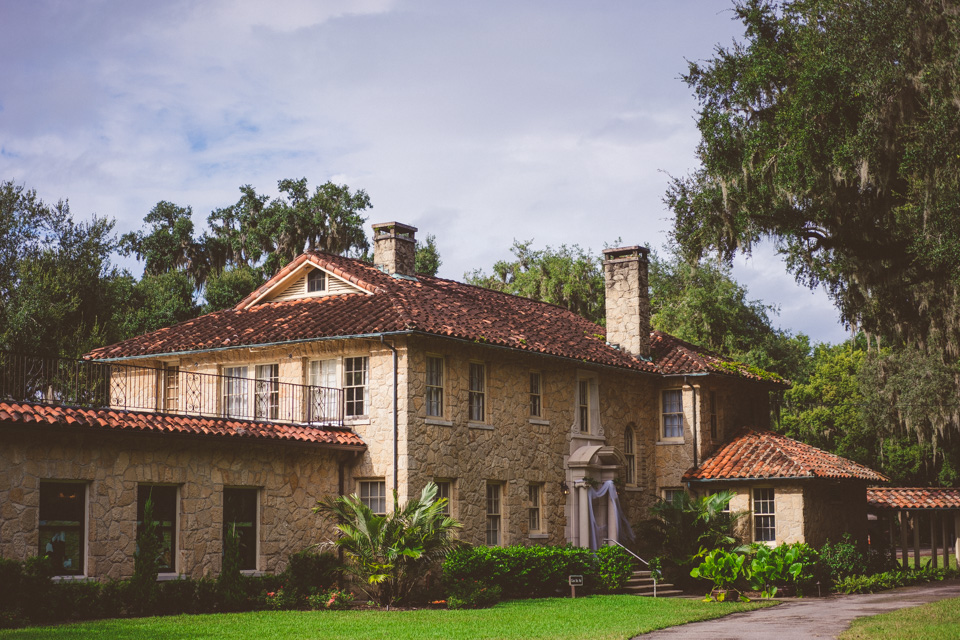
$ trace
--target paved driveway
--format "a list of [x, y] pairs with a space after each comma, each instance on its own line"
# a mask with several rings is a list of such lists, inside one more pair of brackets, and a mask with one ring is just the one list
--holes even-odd
[[960, 579], [925, 585], [896, 589], [875, 594], [830, 596], [826, 598], [805, 598], [786, 601], [775, 607], [730, 615], [720, 619], [678, 626], [637, 636], [638, 640], [693, 638], [715, 640], [805, 640], [809, 638], [834, 638], [848, 627], [854, 618], [869, 616], [949, 598], [960, 597]]

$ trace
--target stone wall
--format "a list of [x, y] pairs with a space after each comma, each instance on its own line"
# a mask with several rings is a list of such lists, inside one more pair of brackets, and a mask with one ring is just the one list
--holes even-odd
[[130, 577], [133, 572], [139, 483], [178, 486], [178, 516], [175, 560], [178, 573], [195, 578], [218, 575], [221, 566], [224, 487], [259, 488], [258, 571], [275, 572], [283, 570], [288, 555], [329, 539], [333, 533], [310, 511], [318, 498], [338, 493], [338, 457], [330, 451], [298, 445], [143, 434], [87, 433], [38, 427], [29, 430], [5, 428], [0, 436], [0, 556], [22, 560], [38, 553], [39, 484], [45, 480], [84, 481], [88, 503], [86, 529], [87, 542], [86, 575], [102, 579]]
[[[561, 483], [570, 480], [564, 463], [571, 452], [585, 444], [608, 444], [622, 450], [625, 426], [632, 423], [637, 427], [638, 486], [620, 489], [621, 499], [633, 522], [640, 514], [641, 506], [648, 504], [654, 480], [648, 455], [654, 440], [653, 377], [587, 369], [559, 359], [437, 339], [419, 338], [410, 343], [408, 387], [409, 409], [403, 421], [409, 428], [409, 439], [404, 450], [410, 465], [410, 492], [415, 494], [431, 479], [453, 480], [452, 514], [464, 524], [460, 538], [475, 544], [485, 543], [487, 482], [502, 484], [503, 544], [564, 544], [573, 497], [563, 495]], [[426, 355], [444, 358], [444, 416], [426, 416]], [[582, 434], [575, 419], [577, 378], [585, 375], [596, 381], [596, 419], [591, 433]], [[468, 420], [469, 362], [482, 362], [486, 369], [486, 418], [481, 424]], [[541, 512], [545, 533], [531, 536], [528, 529], [528, 488], [531, 482], [544, 484]], [[540, 371], [542, 382], [542, 417], [530, 417], [529, 372]]]

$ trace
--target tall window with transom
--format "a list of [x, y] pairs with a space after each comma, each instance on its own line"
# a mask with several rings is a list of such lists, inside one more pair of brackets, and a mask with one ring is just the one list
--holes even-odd
[[426, 360], [426, 410], [427, 416], [434, 417], [442, 417], [444, 413], [443, 408], [443, 392], [444, 362], [442, 357], [428, 356]]
[[489, 546], [499, 546], [502, 540], [501, 531], [501, 485], [497, 483], [488, 483], [486, 486], [486, 544]]
[[484, 422], [485, 418], [485, 364], [470, 362], [469, 367], [469, 389], [468, 406], [469, 420], [475, 422]]
[[354, 417], [366, 415], [366, 396], [368, 381], [368, 357], [350, 357], [344, 359], [344, 379], [345, 413], [346, 417]]

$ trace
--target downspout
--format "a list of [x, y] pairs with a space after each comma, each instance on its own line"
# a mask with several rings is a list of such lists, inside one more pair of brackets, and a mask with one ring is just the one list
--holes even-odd
[[699, 429], [697, 407], [697, 394], [696, 387], [688, 382], [687, 376], [684, 376], [684, 385], [689, 385], [693, 393], [693, 426], [692, 430], [693, 434], [693, 467], [698, 468], [698, 433]]
[[393, 487], [394, 491], [398, 491], [398, 351], [392, 344], [386, 343], [382, 334], [380, 336], [381, 344], [390, 348], [393, 354], [393, 401], [392, 405], [393, 419]]

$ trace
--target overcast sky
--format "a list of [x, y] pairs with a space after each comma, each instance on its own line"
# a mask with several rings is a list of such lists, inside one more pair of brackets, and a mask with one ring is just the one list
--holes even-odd
[[[0, 0], [0, 178], [35, 188], [44, 200], [69, 199], [74, 218], [114, 217], [120, 234], [141, 227], [143, 217], [159, 199], [192, 206], [198, 228], [212, 209], [236, 202], [243, 183], [274, 195], [278, 179], [307, 177], [312, 187], [329, 180], [366, 190], [373, 202], [368, 223], [397, 220], [436, 235], [443, 263], [440, 276], [462, 280], [464, 272], [508, 258], [512, 241], [533, 239], [536, 247], [576, 244], [599, 252], [606, 243], [663, 245], [672, 215], [661, 202], [670, 175], [682, 175], [695, 166], [695, 101], [679, 77], [689, 60], [708, 58], [715, 45], [743, 35], [725, 0], [542, 1], [238, 0], [140, 1], [127, 0]], [[738, 262], [735, 273], [753, 297], [780, 307], [777, 325], [832, 343], [847, 337], [827, 296], [797, 287], [771, 249], [761, 249], [751, 260]]]

